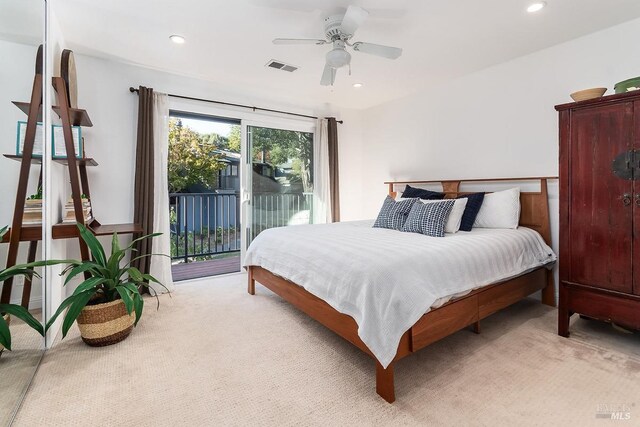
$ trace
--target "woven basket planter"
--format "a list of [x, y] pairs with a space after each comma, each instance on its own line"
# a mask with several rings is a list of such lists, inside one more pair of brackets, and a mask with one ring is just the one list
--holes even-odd
[[132, 330], [135, 319], [135, 313], [128, 314], [123, 301], [121, 299], [107, 303], [86, 306], [81, 312], [77, 319], [77, 323], [83, 340], [86, 344], [97, 347], [111, 345], [119, 342], [128, 337]]
[[[6, 314], [2, 316], [7, 324], [8, 325], [10, 325], [10, 322], [11, 318], [9, 314]], [[1, 343], [0, 346], [0, 355], [2, 354], [5, 348]]]

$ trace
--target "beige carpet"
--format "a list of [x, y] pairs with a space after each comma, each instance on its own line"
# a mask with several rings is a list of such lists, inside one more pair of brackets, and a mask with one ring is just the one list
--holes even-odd
[[[14, 416], [31, 380], [35, 373], [43, 353], [44, 341], [40, 335], [17, 318], [12, 318], [10, 326], [13, 351], [4, 350], [0, 358], [0, 426], [7, 426]], [[33, 314], [38, 316], [37, 312]]]
[[46, 355], [16, 421], [16, 426], [75, 425], [161, 426], [178, 425], [486, 425], [608, 425], [612, 421], [595, 418], [600, 405], [628, 406], [633, 421], [620, 425], [636, 425], [640, 415], [640, 339], [580, 319], [570, 340], [555, 335], [555, 311], [529, 299], [484, 321], [481, 336], [464, 330], [398, 363], [396, 370], [397, 401], [390, 406], [374, 393], [374, 363], [369, 358], [259, 285], [256, 297], [246, 295], [244, 274], [196, 283], [181, 283], [171, 299], [163, 297], [159, 312], [148, 300], [145, 317], [127, 340], [113, 347], [95, 349], [84, 346], [75, 332]]

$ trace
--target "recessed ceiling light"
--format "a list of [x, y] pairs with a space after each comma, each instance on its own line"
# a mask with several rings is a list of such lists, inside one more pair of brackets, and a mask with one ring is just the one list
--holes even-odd
[[169, 37], [171, 41], [177, 44], [183, 44], [185, 43], [185, 39], [183, 36], [177, 35], [172, 35]]
[[355, 88], [359, 88], [363, 87], [363, 83], [354, 83], [353, 86]]
[[527, 8], [527, 12], [532, 13], [538, 12], [539, 11], [543, 9], [547, 4], [547, 3], [543, 1], [541, 2], [537, 2], [533, 3]]

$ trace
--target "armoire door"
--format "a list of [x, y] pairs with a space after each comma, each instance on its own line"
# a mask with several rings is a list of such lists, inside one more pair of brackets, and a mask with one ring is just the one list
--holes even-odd
[[[636, 148], [636, 166], [639, 166], [636, 170], [636, 180], [634, 180], [634, 187], [633, 226], [634, 231], [633, 248], [633, 257], [632, 264], [636, 266], [633, 270], [633, 293], [640, 296], [640, 181], [635, 181], [639, 178], [640, 172], [640, 149]], [[634, 128], [637, 136], [640, 132], [640, 114], [637, 115], [639, 116], [636, 121], [639, 125]], [[638, 105], [637, 110], [640, 113], [640, 105]], [[638, 145], [640, 145], [640, 141], [638, 141]]]
[[[571, 116], [571, 162], [570, 171], [571, 187], [569, 216], [571, 247], [570, 281], [576, 283], [627, 293], [633, 293], [633, 217], [634, 209], [633, 180], [617, 176], [613, 172], [614, 159], [633, 149], [633, 102], [617, 104], [574, 110]], [[627, 159], [623, 158], [622, 163], [624, 168]]]
[[634, 101], [634, 121], [633, 132], [634, 148], [636, 152], [635, 159], [635, 165], [636, 167], [634, 183], [634, 233], [633, 264], [637, 266], [634, 270], [634, 280], [633, 291], [635, 295], [640, 295], [640, 101]]

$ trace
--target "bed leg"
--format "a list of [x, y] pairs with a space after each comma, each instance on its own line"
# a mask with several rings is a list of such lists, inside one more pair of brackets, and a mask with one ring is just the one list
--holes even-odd
[[554, 275], [553, 270], [547, 270], [546, 273], [547, 284], [542, 290], [542, 297], [541, 299], [543, 304], [553, 307], [556, 307], [555, 292], [555, 286]]
[[472, 324], [472, 329], [475, 334], [479, 334], [481, 333], [480, 322], [481, 321], [477, 321]]
[[393, 403], [395, 401], [394, 378], [394, 370], [393, 361], [385, 370], [380, 363], [376, 359], [376, 390], [379, 395], [385, 400], [389, 403]]
[[248, 269], [248, 293], [251, 295], [255, 295], [255, 280], [253, 277], [253, 270], [251, 266]]

